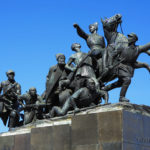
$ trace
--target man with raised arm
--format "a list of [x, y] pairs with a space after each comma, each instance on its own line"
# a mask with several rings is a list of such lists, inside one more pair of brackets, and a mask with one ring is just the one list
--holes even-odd
[[121, 89], [119, 101], [122, 102], [129, 102], [129, 100], [125, 97], [126, 95], [127, 90], [131, 82], [131, 79], [133, 76], [136, 63], [136, 61], [139, 55], [143, 52], [145, 52], [150, 49], [150, 43], [146, 44], [147, 45], [139, 46], [135, 45], [135, 44], [138, 39], [137, 35], [134, 33], [130, 33], [128, 36], [128, 46], [125, 48], [118, 48], [114, 53], [118, 55], [119, 55], [119, 60], [121, 63], [117, 66], [116, 73], [117, 77], [118, 75], [118, 81], [115, 82], [104, 87], [103, 89], [107, 91], [111, 90], [118, 87], [121, 87]]
[[86, 42], [89, 48], [90, 48], [91, 56], [92, 56], [97, 59], [99, 68], [99, 72], [102, 72], [103, 67], [107, 65], [103, 64], [106, 62], [105, 59], [104, 55], [105, 49], [105, 44], [104, 37], [99, 35], [98, 36], [97, 30], [98, 32], [98, 23], [96, 22], [94, 23], [89, 25], [89, 30], [91, 34], [88, 34], [84, 31], [81, 28], [78, 24], [73, 24], [74, 28], [76, 28], [78, 35], [83, 38]]

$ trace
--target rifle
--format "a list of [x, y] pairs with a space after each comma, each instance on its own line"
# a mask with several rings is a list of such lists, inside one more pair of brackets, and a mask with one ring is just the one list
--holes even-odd
[[25, 105], [24, 107], [20, 107], [19, 110], [20, 111], [28, 109], [32, 109], [37, 110], [35, 109], [43, 108], [47, 106], [48, 106], [52, 105], [48, 103], [47, 104], [43, 103], [41, 104], [33, 104]]
[[17, 85], [17, 82], [15, 82], [12, 86], [8, 87], [8, 88], [5, 92], [5, 94], [4, 92], [2, 96], [8, 95], [6, 94], [11, 91], [11, 89]]
[[1, 95], [0, 96], [0, 101], [8, 103], [9, 102], [10, 104], [9, 100], [8, 100], [4, 98], [11, 90], [11, 89], [17, 85], [17, 82], [15, 82], [12, 86], [8, 87], [6, 91]]
[[6, 98], [7, 94], [11, 91], [11, 89], [17, 85], [17, 82], [16, 82], [10, 86], [8, 86], [7, 90], [5, 92], [4, 91], [2, 95], [0, 95], [1, 111], [3, 109], [4, 105], [11, 110], [12, 110], [13, 102]]

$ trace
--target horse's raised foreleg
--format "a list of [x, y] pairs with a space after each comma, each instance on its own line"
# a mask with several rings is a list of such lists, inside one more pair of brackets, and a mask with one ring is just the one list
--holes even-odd
[[136, 61], [138, 62], [134, 63], [134, 67], [135, 69], [142, 68], [146, 68], [150, 73], [150, 66], [146, 63]]

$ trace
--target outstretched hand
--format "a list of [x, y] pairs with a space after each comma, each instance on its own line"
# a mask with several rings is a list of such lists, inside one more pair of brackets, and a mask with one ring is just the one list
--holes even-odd
[[79, 25], [75, 23], [73, 24], [74, 28], [77, 28]]

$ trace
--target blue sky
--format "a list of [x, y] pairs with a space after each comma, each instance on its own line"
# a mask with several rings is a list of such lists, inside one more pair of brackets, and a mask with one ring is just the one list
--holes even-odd
[[[72, 43], [77, 42], [82, 45], [82, 51], [87, 52], [89, 50], [84, 40], [79, 37], [73, 27], [73, 23], [77, 23], [88, 33], [88, 25], [97, 21], [99, 24], [99, 28], [98, 32], [100, 35], [104, 35], [100, 18], [110, 17], [118, 13], [122, 14], [123, 18], [122, 27], [125, 35], [131, 32], [135, 32], [139, 38], [138, 45], [143, 45], [150, 42], [150, 14], [149, 10], [150, 2], [149, 0], [142, 1], [132, 0], [109, 0], [105, 1], [97, 0], [57, 0], [53, 1], [49, 0], [0, 0], [0, 65], [0, 82], [7, 79], [5, 73], [7, 70], [12, 69], [16, 72], [16, 81], [20, 83], [22, 88], [22, 94], [26, 92], [30, 87], [35, 86], [40, 95], [45, 89], [46, 76], [50, 67], [51, 66], [56, 64], [55, 54], [60, 52], [65, 54], [68, 60], [69, 56], [73, 53], [70, 48]], [[127, 98], [129, 98], [132, 103], [150, 105], [150, 75], [148, 71], [144, 69], [137, 69], [134, 76], [130, 87], [127, 93]], [[120, 89], [116, 89], [110, 92], [110, 102], [113, 103], [118, 102], [119, 94]], [[150, 64], [150, 57], [143, 53], [137, 60]], [[8, 130], [3, 125], [1, 121], [0, 123], [1, 127], [0, 132]]]

